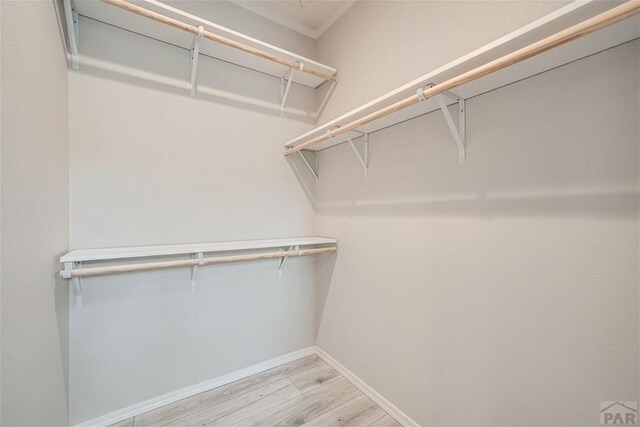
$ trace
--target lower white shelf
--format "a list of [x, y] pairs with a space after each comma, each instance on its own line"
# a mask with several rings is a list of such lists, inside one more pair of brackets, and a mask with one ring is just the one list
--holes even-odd
[[[300, 237], [295, 238], [186, 244], [74, 250], [61, 257], [60, 262], [64, 263], [64, 269], [60, 271], [60, 278], [72, 279], [75, 289], [77, 307], [83, 307], [83, 293], [81, 280], [83, 277], [139, 271], [157, 269], [191, 267], [191, 290], [195, 291], [198, 266], [255, 260], [280, 259], [278, 270], [280, 277], [285, 262], [290, 257], [304, 256], [337, 252], [337, 239], [321, 237]], [[175, 256], [191, 254], [191, 259], [177, 259], [115, 265], [83, 267], [82, 262], [94, 262], [140, 258], [146, 258]]]

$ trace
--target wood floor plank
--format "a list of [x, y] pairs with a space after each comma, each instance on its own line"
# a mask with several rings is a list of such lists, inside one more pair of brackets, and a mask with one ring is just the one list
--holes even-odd
[[322, 363], [312, 368], [295, 375], [288, 377], [291, 381], [298, 389], [301, 393], [305, 393], [309, 391], [341, 376], [338, 372], [326, 363]]
[[402, 425], [392, 417], [389, 415], [387, 415], [375, 422], [370, 425], [372, 427], [402, 427]]
[[369, 408], [342, 425], [342, 427], [358, 427], [367, 426], [375, 422], [388, 415], [382, 408], [377, 405]]
[[365, 395], [361, 395], [346, 403], [306, 423], [305, 426], [316, 426], [320, 427], [341, 426], [367, 426], [387, 415], [385, 411], [383, 410]]
[[[266, 409], [278, 403], [300, 395], [300, 393], [289, 380], [285, 378], [269, 384], [250, 392], [241, 395], [216, 405], [207, 408], [201, 411], [193, 413], [164, 425], [169, 426], [203, 426], [212, 424], [219, 419], [242, 410], [245, 407], [251, 404], [257, 403], [264, 399], [269, 397], [270, 406], [262, 408]], [[245, 418], [251, 415], [250, 413]]]
[[208, 424], [210, 426], [228, 426], [240, 423], [243, 424], [246, 419], [276, 406], [281, 405], [292, 398], [300, 396], [300, 392], [291, 384], [291, 386], [274, 393], [243, 407], [236, 411], [231, 413]]
[[109, 426], [107, 427], [133, 427], [134, 423], [134, 418], [132, 417], [114, 424], [112, 424]]
[[166, 424], [183, 417], [221, 403], [269, 384], [304, 371], [324, 362], [316, 354], [305, 357], [246, 378], [196, 395], [161, 407], [135, 417], [134, 418], [134, 426], [156, 426]]
[[239, 425], [248, 426], [299, 426], [363, 394], [359, 390], [343, 377], [340, 377], [308, 392], [292, 399], [240, 422]]

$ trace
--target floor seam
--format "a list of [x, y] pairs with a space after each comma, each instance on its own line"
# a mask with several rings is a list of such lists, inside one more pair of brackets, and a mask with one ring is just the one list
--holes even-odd
[[386, 411], [374, 402], [374, 404], [382, 409], [384, 413], [380, 418], [378, 418], [369, 424], [367, 425], [370, 426], [381, 420], [383, 418], [388, 415], [390, 416]]
[[[272, 394], [283, 389], [279, 389], [271, 393], [249, 403], [248, 403], [240, 408], [237, 409], [233, 412], [236, 412], [241, 409], [246, 407], [255, 402], [257, 402], [266, 398]], [[228, 414], [225, 415], [217, 418], [211, 423], [207, 424], [207, 426], [210, 426], [215, 425], [216, 421], [227, 416]], [[235, 424], [239, 423], [246, 419], [254, 415], [250, 415], [250, 416], [245, 417], [237, 421]], [[289, 385], [293, 385], [289, 379], [287, 378], [283, 378], [277, 381], [283, 380], [283, 379], [288, 381]], [[263, 410], [267, 410], [272, 408], [277, 405], [279, 404], [277, 403]], [[261, 413], [263, 411], [261, 411], [257, 413]], [[284, 388], [287, 386], [283, 387]]]
[[[275, 407], [279, 405], [283, 405], [292, 400], [298, 398], [304, 394], [301, 393], [297, 396], [295, 396], [288, 399], [282, 402], [274, 404], [274, 405], [261, 411], [237, 421], [232, 425], [235, 426], [240, 425], [243, 421], [254, 416], [258, 416], [258, 415]], [[286, 379], [299, 391], [288, 378]], [[214, 424], [210, 424], [208, 425], [212, 425]]]
[[[234, 396], [227, 400], [210, 405], [205, 407], [201, 409], [184, 415], [161, 424], [161, 426], [165, 426], [170, 423], [172, 423], [181, 419], [201, 412], [209, 409], [217, 405], [217, 404], [221, 404], [229, 401], [235, 398], [238, 398], [254, 391], [260, 388], [265, 387], [283, 379], [289, 380], [290, 384], [291, 382], [287, 377], [283, 377], [270, 382], [266, 383], [262, 385], [256, 389]], [[240, 409], [248, 405], [248, 404], [240, 408]], [[261, 398], [257, 400], [261, 400]]]
[[[333, 410], [341, 407], [351, 402], [355, 399], [361, 396], [354, 396], [353, 398], [334, 408], [328, 410], [318, 415], [312, 419], [305, 422], [304, 424], [307, 424], [312, 422], [312, 421], [317, 419], [327, 413]], [[362, 393], [359, 389], [358, 391], [362, 394]]]
[[[327, 381], [317, 385], [309, 389], [304, 392], [298, 389], [301, 393], [303, 395], [317, 389], [317, 388], [321, 387], [326, 384], [328, 384], [340, 378], [346, 378], [340, 374], [339, 375]], [[294, 381], [291, 381], [295, 388], [296, 387], [297, 388], [293, 382]]]

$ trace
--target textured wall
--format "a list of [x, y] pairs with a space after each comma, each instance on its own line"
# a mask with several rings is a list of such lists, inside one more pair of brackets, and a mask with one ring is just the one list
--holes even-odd
[[[639, 89], [638, 45], [636, 41], [467, 101], [468, 164], [458, 166], [455, 145], [439, 111], [371, 135], [369, 176], [367, 180], [347, 144], [320, 153], [321, 178], [317, 191], [317, 232], [340, 239], [340, 253], [335, 264], [320, 263], [318, 285], [318, 345], [422, 425], [599, 425], [599, 405], [602, 400], [638, 400], [638, 275]], [[359, 2], [319, 42], [320, 59], [339, 69], [342, 80], [327, 111], [343, 112], [431, 68], [420, 63], [429, 60], [439, 65], [451, 59], [448, 54], [416, 55], [401, 46], [425, 45], [423, 54], [448, 46], [454, 57], [478, 47], [471, 42], [466, 49], [452, 42], [441, 27], [455, 33], [474, 11], [479, 18], [459, 38], [474, 35], [482, 45], [485, 34], [515, 23], [516, 19], [481, 19], [498, 8], [531, 11], [560, 5], [548, 4], [479, 2], [452, 20], [460, 2], [397, 3]], [[434, 20], [420, 8], [439, 10], [442, 22], [415, 29], [415, 19]], [[393, 38], [394, 44], [377, 43], [385, 34]], [[372, 56], [388, 58], [374, 68]], [[336, 38], [347, 41], [344, 46], [335, 43]], [[403, 81], [392, 81], [404, 73]]]
[[66, 251], [68, 243], [68, 105], [67, 72], [63, 40], [60, 33], [54, 4], [50, 1], [1, 1], [1, 141], [2, 220], [1, 233], [2, 272], [1, 276], [2, 396], [1, 425], [67, 425], [67, 406], [65, 382], [67, 349], [67, 282], [55, 279], [58, 266], [57, 258]]

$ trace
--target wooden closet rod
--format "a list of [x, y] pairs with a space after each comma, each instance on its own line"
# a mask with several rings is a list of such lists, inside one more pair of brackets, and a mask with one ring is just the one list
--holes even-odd
[[[203, 34], [203, 37], [266, 59], [305, 73], [311, 74], [326, 80], [335, 81], [337, 77], [318, 71], [314, 70], [305, 66], [300, 70], [302, 63], [286, 59], [270, 53], [216, 34], [205, 30]], [[101, 0], [107, 3], [128, 11], [194, 34], [198, 34], [198, 28], [194, 26], [161, 14], [138, 6], [123, 0]]]
[[[623, 4], [573, 26], [476, 68], [452, 78], [432, 87], [423, 90], [424, 97], [429, 98], [446, 91], [517, 63], [568, 42], [618, 22], [636, 14], [640, 11], [640, 0], [631, 0]], [[284, 154], [289, 155], [322, 142], [332, 137], [349, 131], [401, 109], [420, 102], [420, 97], [416, 94], [388, 106], [326, 133], [290, 148], [285, 147]]]
[[69, 270], [60, 271], [60, 277], [63, 277], [63, 272], [70, 274], [71, 278], [76, 277], [83, 277], [128, 272], [180, 267], [189, 267], [197, 265], [208, 265], [253, 260], [260, 260], [278, 258], [312, 255], [326, 253], [337, 252], [337, 247], [327, 247], [325, 248], [318, 248], [269, 252], [252, 254], [230, 255], [205, 258], [201, 260], [195, 259], [164, 261], [129, 264], [113, 266], [81, 268]]

